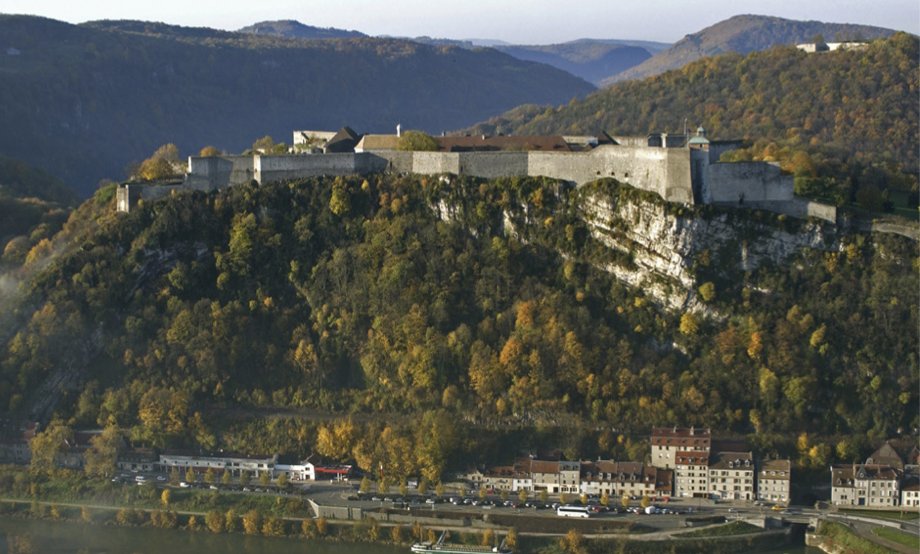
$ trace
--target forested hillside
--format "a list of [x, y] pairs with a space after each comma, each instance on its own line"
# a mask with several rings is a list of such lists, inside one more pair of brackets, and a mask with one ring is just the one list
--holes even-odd
[[[827, 199], [839, 204], [855, 201], [871, 209], [882, 209], [897, 196], [903, 205], [916, 206], [918, 159], [918, 96], [920, 81], [918, 38], [903, 33], [873, 43], [864, 51], [807, 54], [790, 47], [746, 55], [729, 54], [705, 59], [651, 79], [621, 83], [559, 108], [524, 106], [475, 127], [475, 132], [520, 134], [597, 133], [604, 131], [616, 135], [643, 134], [655, 131], [682, 132], [685, 122], [691, 130], [702, 124], [711, 139], [747, 139], [752, 146], [733, 154], [733, 158], [777, 161], [796, 175], [796, 187], [799, 194]], [[905, 212], [916, 218], [915, 209]]]
[[[840, 247], [802, 250], [787, 260], [743, 271], [740, 253], [772, 230], [796, 234], [803, 226], [775, 217], [666, 206], [653, 196], [610, 181], [576, 190], [543, 179], [480, 180], [372, 176], [237, 187], [212, 194], [188, 193], [145, 204], [128, 214], [115, 214], [107, 188], [78, 208], [51, 247], [60, 254], [25, 285], [0, 349], [0, 403], [8, 417], [60, 417], [74, 425], [119, 425], [140, 444], [220, 447], [264, 451], [317, 443], [319, 451], [354, 458], [370, 469], [385, 448], [404, 456], [423, 443], [432, 477], [448, 464], [447, 452], [462, 448], [485, 456], [492, 424], [532, 430], [562, 425], [569, 455], [629, 455], [609, 432], [645, 434], [650, 425], [701, 425], [741, 433], [757, 432], [758, 448], [795, 454], [791, 438], [805, 432], [803, 463], [821, 467], [832, 458], [839, 433], [851, 441], [836, 454], [846, 457], [872, 440], [918, 424], [918, 369], [915, 336], [919, 311], [916, 244], [899, 236], [829, 235]], [[719, 249], [700, 249], [690, 264], [704, 306], [692, 315], [665, 311], [641, 290], [617, 282], [605, 268], [632, 265], [631, 256], [599, 243], [584, 216], [598, 201], [636, 206], [689, 223], [699, 218], [724, 220], [733, 230]], [[268, 409], [357, 415], [359, 422], [319, 428], [310, 420], [273, 421], [270, 428], [239, 426], [227, 411]], [[607, 222], [612, 233], [633, 224], [613, 218]], [[37, 252], [23, 268], [45, 259]]]
[[277, 20], [275, 21], [263, 21], [241, 28], [238, 32], [262, 35], [270, 35], [288, 38], [317, 40], [322, 39], [345, 38], [367, 38], [365, 34], [358, 31], [333, 28], [322, 28], [306, 25], [294, 20]]
[[685, 65], [702, 58], [733, 52], [743, 54], [769, 49], [777, 46], [813, 42], [817, 37], [827, 41], [852, 41], [871, 40], [890, 36], [894, 30], [864, 25], [831, 23], [815, 21], [801, 21], [758, 15], [739, 15], [717, 23], [698, 32], [688, 35], [670, 47], [642, 63], [617, 74], [610, 74], [603, 84], [607, 85], [624, 80], [647, 78]]
[[143, 22], [103, 21], [78, 26], [36, 17], [0, 16], [0, 35], [4, 39], [0, 60], [0, 154], [22, 160], [53, 174], [87, 197], [102, 178], [123, 179], [128, 163], [141, 160], [162, 143], [176, 143], [182, 155], [195, 154], [208, 143], [231, 152], [241, 152], [257, 138], [270, 134], [278, 141], [289, 142], [293, 129], [337, 129], [346, 124], [361, 132], [393, 132], [396, 124], [436, 132], [465, 126], [525, 102], [561, 103], [594, 90], [591, 84], [548, 66], [520, 61], [496, 51], [427, 46], [403, 40], [375, 39], [297, 40]]
[[[75, 196], [63, 182], [44, 172], [19, 161], [0, 156], [0, 250], [3, 254], [0, 260], [0, 271], [5, 263], [16, 265], [22, 263], [27, 253], [42, 240], [51, 238], [60, 228], [69, 215], [70, 209], [77, 204]], [[0, 298], [2, 298], [4, 285], [0, 282]]]

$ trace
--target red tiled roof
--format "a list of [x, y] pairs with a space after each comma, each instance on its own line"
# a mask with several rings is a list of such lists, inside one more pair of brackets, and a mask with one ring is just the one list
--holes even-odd
[[664, 446], [690, 449], [709, 448], [711, 441], [710, 428], [701, 428], [660, 427], [653, 428], [651, 436], [651, 444], [654, 446]]
[[478, 135], [474, 136], [457, 136], [435, 137], [441, 151], [451, 152], [474, 151], [570, 151], [571, 149], [562, 136], [493, 136]]

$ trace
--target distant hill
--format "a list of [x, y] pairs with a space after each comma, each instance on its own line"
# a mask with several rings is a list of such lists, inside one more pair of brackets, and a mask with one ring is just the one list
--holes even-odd
[[519, 45], [495, 46], [495, 48], [519, 59], [544, 63], [559, 68], [593, 83], [598, 84], [610, 75], [619, 73], [650, 59], [652, 55], [647, 49], [640, 46], [623, 45], [618, 42], [586, 39], [550, 45]]
[[650, 58], [653, 54], [668, 48], [670, 44], [646, 41], [611, 39], [581, 39], [564, 43], [543, 45], [516, 45], [494, 40], [474, 39], [463, 40], [436, 38], [423, 36], [408, 39], [425, 44], [443, 46], [447, 45], [471, 49], [483, 47], [490, 47], [522, 60], [543, 63], [558, 68], [595, 84], [599, 84], [611, 75], [619, 73], [637, 65]]
[[679, 68], [691, 62], [704, 57], [731, 52], [744, 54], [767, 49], [780, 45], [787, 45], [812, 41], [819, 34], [826, 40], [868, 40], [890, 36], [895, 30], [863, 25], [827, 23], [816, 21], [799, 21], [767, 16], [751, 15], [738, 15], [686, 36], [671, 47], [657, 54], [644, 62], [617, 74], [612, 74], [601, 84], [608, 85], [618, 81], [643, 78], [659, 74], [669, 70]]
[[333, 28], [322, 28], [306, 25], [294, 20], [261, 21], [249, 26], [241, 28], [238, 32], [251, 34], [277, 36], [286, 38], [307, 39], [313, 40], [320, 39], [345, 38], [365, 38], [369, 36], [358, 31]]
[[102, 178], [122, 178], [127, 164], [144, 159], [161, 144], [175, 142], [184, 156], [210, 144], [231, 152], [240, 152], [266, 133], [287, 143], [294, 128], [337, 129], [347, 124], [361, 132], [391, 132], [396, 124], [433, 132], [464, 127], [526, 102], [559, 104], [595, 90], [589, 83], [549, 66], [521, 61], [495, 50], [428, 46], [402, 40], [364, 38], [308, 41], [143, 22], [107, 21], [76, 25], [30, 16], [0, 16], [3, 47], [0, 57], [0, 154], [19, 159], [54, 174], [86, 196]]
[[845, 203], [885, 190], [913, 193], [915, 206], [918, 183], [918, 121], [920, 117], [917, 100], [920, 78], [918, 38], [899, 32], [890, 38], [874, 41], [864, 50], [807, 54], [789, 46], [746, 55], [731, 54], [698, 60], [680, 69], [643, 80], [623, 82], [561, 107], [524, 105], [466, 131], [478, 134], [577, 134], [606, 132], [627, 135], [660, 131], [681, 132], [686, 123], [692, 130], [701, 124], [712, 138], [725, 139], [748, 139], [752, 146], [739, 154], [751, 159], [777, 161], [797, 176], [797, 192]]

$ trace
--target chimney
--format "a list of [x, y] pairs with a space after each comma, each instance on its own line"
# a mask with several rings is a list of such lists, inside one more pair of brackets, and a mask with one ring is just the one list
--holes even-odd
[[401, 124], [397, 124], [396, 127], [396, 133], [397, 137], [401, 137]]

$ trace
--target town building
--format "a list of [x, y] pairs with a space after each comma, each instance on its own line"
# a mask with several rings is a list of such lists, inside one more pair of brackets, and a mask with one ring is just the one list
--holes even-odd
[[667, 469], [676, 467], [677, 453], [683, 451], [702, 452], [709, 453], [711, 449], [711, 433], [709, 428], [656, 427], [652, 429], [651, 438], [651, 464], [655, 467]]
[[709, 451], [679, 451], [675, 454], [674, 471], [674, 496], [687, 498], [698, 497], [708, 497], [710, 493], [709, 484]]
[[892, 466], [872, 464], [850, 464], [831, 467], [832, 481], [832, 489], [831, 500], [834, 505], [878, 507], [892, 507], [900, 504], [900, 472]]
[[901, 496], [900, 503], [902, 507], [916, 508], [920, 508], [920, 474], [916, 473], [905, 474], [901, 484]]
[[791, 496], [791, 461], [787, 459], [776, 459], [762, 462], [757, 481], [757, 496], [758, 500], [771, 502], [781, 504], [789, 504]]
[[316, 479], [315, 466], [311, 462], [294, 457], [287, 457], [281, 456], [274, 465], [273, 474], [273, 478], [278, 478], [283, 474], [289, 482], [312, 481]]
[[755, 472], [752, 452], [719, 452], [714, 457], [708, 468], [708, 480], [710, 497], [723, 500], [740, 500], [749, 501], [753, 499], [755, 494], [754, 484]]
[[0, 428], [0, 462], [4, 463], [23, 464], [28, 464], [31, 460], [31, 450], [29, 442], [36, 434], [39, 430], [39, 424], [33, 421], [17, 423], [5, 420]]
[[638, 462], [620, 462], [604, 460], [582, 462], [581, 475], [581, 492], [590, 495], [617, 497], [627, 496], [632, 497], [667, 498], [673, 495], [673, 471], [658, 468]]
[[557, 493], [561, 492], [561, 486], [560, 463], [557, 461], [551, 461], [531, 459], [529, 463], [529, 471], [533, 484], [533, 491], [545, 491], [548, 493]]
[[197, 473], [205, 472], [210, 469], [220, 473], [227, 470], [231, 475], [239, 477], [245, 470], [251, 476], [259, 476], [267, 473], [271, 478], [279, 455], [251, 457], [232, 453], [223, 453], [211, 455], [201, 455], [179, 451], [162, 453], [159, 458], [159, 466], [164, 471], [170, 471], [174, 468], [184, 472], [190, 469]]
[[116, 468], [122, 471], [145, 472], [151, 472], [156, 471], [159, 466], [159, 457], [152, 449], [134, 449], [121, 452], [117, 455]]

